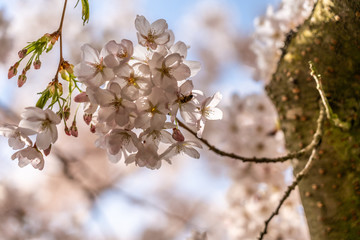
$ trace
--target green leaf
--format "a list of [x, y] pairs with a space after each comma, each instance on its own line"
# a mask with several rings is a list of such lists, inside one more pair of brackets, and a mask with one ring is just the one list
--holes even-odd
[[[82, 16], [83, 24], [84, 26], [86, 22], [87, 24], [89, 20], [89, 14], [90, 10], [89, 8], [89, 4], [88, 0], [81, 0], [82, 6]], [[75, 8], [78, 4], [80, 0], [78, 0], [75, 6]]]
[[36, 107], [38, 107], [42, 109], [43, 109], [43, 108], [49, 99], [50, 97], [50, 93], [48, 89], [46, 89], [43, 93], [42, 91], [42, 95], [39, 99], [36, 104]]

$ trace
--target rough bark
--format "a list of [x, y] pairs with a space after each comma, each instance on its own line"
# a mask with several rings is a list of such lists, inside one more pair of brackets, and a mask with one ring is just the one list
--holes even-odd
[[[282, 128], [285, 133], [287, 149], [295, 150], [308, 144], [315, 129], [318, 115], [320, 97], [310, 73], [308, 61], [312, 61], [321, 75], [325, 93], [334, 112], [338, 115], [340, 119], [351, 124], [351, 129], [346, 131], [332, 125], [328, 120], [324, 125], [324, 135], [319, 152], [319, 156], [309, 173], [302, 181], [299, 186], [301, 197], [309, 227], [312, 240], [324, 239], [329, 240], [336, 240], [347, 239], [351, 240], [360, 239], [360, 120], [359, 116], [360, 104], [360, 0], [319, 0], [310, 18], [296, 32], [289, 36], [276, 72], [271, 82], [267, 87], [267, 92], [272, 99], [279, 113]], [[293, 162], [295, 173], [302, 169], [308, 156]]]

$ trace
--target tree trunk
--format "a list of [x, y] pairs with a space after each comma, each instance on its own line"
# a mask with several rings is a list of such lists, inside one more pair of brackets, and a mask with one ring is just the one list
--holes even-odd
[[[325, 122], [324, 133], [318, 157], [307, 176], [303, 179], [299, 186], [301, 197], [309, 227], [312, 240], [324, 239], [329, 240], [338, 240], [345, 239], [353, 240], [360, 239], [360, 119], [359, 115], [360, 105], [360, 0], [319, 0], [310, 18], [300, 27], [296, 33], [289, 35], [280, 61], [271, 82], [267, 87], [267, 91], [277, 108], [285, 135], [287, 148], [292, 152], [310, 143], [316, 127], [316, 122], [319, 112], [319, 103], [320, 97], [314, 79], [310, 76], [309, 61], [312, 61], [322, 78], [324, 90], [331, 107], [341, 120], [351, 124], [351, 129], [347, 131], [334, 126], [329, 121]], [[306, 156], [293, 162], [295, 174], [304, 167], [308, 156]]]

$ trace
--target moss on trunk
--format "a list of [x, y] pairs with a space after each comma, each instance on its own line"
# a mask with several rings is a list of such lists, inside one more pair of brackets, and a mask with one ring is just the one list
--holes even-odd
[[[311, 78], [308, 61], [312, 61], [323, 78], [323, 86], [331, 107], [341, 120], [351, 123], [351, 130], [345, 131], [333, 126], [329, 122], [325, 123], [323, 140], [320, 149], [318, 158], [309, 173], [302, 181], [299, 187], [312, 240], [326, 239], [331, 240], [350, 239], [348, 240], [360, 239], [360, 120], [359, 116], [360, 104], [360, 0], [319, 0], [311, 16], [298, 30], [285, 48], [277, 69], [271, 82], [267, 87], [267, 92], [272, 99], [279, 113], [282, 128], [285, 133], [287, 147], [291, 152], [308, 144], [316, 127], [316, 120], [318, 116], [320, 96], [315, 87], [315, 81]], [[306, 162], [306, 157], [293, 162], [295, 173], [301, 170]]]

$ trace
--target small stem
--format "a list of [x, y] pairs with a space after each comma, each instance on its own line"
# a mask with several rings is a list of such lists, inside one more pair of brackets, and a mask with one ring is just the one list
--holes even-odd
[[63, 10], [60, 23], [58, 30], [59, 31], [61, 32], [62, 30], [63, 23], [66, 9], [67, 1], [68, 0], [65, 0], [64, 3]]
[[64, 0], [64, 4], [61, 18], [58, 30], [57, 31], [59, 35], [60, 53], [60, 58], [57, 71], [56, 72], [54, 79], [55, 82], [58, 82], [58, 74], [61, 68], [61, 66], [64, 60], [63, 58], [63, 54], [62, 37], [62, 31], [64, 19], [66, 10], [67, 0]]
[[320, 74], [316, 74], [316, 70], [311, 61], [309, 62], [310, 70], [311, 70], [310, 74], [314, 79], [316, 83], [316, 87], [318, 91], [325, 109], [327, 118], [336, 126], [341, 128], [345, 130], [349, 130], [351, 125], [347, 122], [339, 120], [341, 119], [336, 115], [338, 114], [333, 113], [332, 109], [326, 97], [325, 92], [322, 86], [321, 76]]

